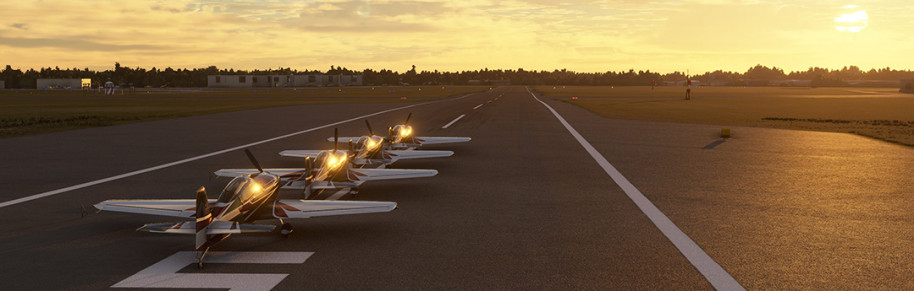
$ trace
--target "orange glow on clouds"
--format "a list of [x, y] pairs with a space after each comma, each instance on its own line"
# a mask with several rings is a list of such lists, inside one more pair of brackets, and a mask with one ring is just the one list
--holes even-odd
[[812, 66], [838, 68], [848, 65], [883, 68], [914, 69], [914, 59], [907, 58], [909, 48], [914, 47], [914, 37], [909, 36], [914, 8], [906, 1], [868, 0], [866, 8], [807, 0], [701, 0], [645, 1], [609, 0], [596, 1], [490, 0], [445, 1], [355, 0], [312, 1], [271, 0], [205, 1], [127, 1], [0, 1], [0, 47], [3, 63], [21, 69], [45, 67], [111, 69], [115, 61], [130, 67], [202, 67], [213, 65], [223, 68], [258, 69], [285, 67], [326, 70], [332, 65], [356, 70], [385, 68], [403, 72], [415, 64], [419, 70], [445, 70], [507, 69], [546, 70], [563, 69], [593, 72], [636, 70], [700, 72], [717, 69], [743, 71], [757, 63], [791, 70], [804, 70]]

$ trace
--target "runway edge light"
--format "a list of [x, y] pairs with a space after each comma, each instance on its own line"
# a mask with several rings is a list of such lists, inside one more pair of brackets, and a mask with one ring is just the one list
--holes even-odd
[[721, 131], [721, 137], [724, 138], [728, 138], [732, 135], [731, 134], [730, 128], [722, 128]]

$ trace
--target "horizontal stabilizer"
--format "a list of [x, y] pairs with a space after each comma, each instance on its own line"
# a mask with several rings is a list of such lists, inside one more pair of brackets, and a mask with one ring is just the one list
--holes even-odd
[[360, 183], [365, 181], [380, 180], [399, 179], [412, 178], [429, 177], [437, 175], [437, 170], [413, 169], [349, 169], [348, 173], [350, 180]]
[[425, 145], [438, 144], [453, 143], [468, 142], [472, 139], [469, 137], [417, 137], [415, 138], [420, 144]]
[[274, 216], [281, 219], [288, 218], [307, 218], [321, 216], [356, 214], [384, 212], [388, 212], [396, 208], [396, 202], [354, 201], [339, 201], [317, 200], [277, 200], [274, 204]]
[[[316, 158], [324, 150], [284, 150], [279, 153], [280, 156], [287, 157], [291, 157], [304, 158], [308, 157], [312, 158]], [[340, 152], [346, 153], [346, 150], [337, 150]]]
[[[188, 218], [196, 216], [196, 200], [192, 199], [162, 199], [158, 200], [107, 200], [94, 205], [98, 210], [108, 211], [132, 213], [156, 215]], [[211, 204], [216, 200], [211, 199], [207, 202]]]
[[[302, 176], [305, 170], [301, 168], [268, 168], [263, 171], [271, 174], [280, 176], [281, 178], [298, 177]], [[214, 172], [214, 175], [221, 177], [233, 177], [244, 176], [258, 173], [261, 172], [257, 169], [221, 169]]]

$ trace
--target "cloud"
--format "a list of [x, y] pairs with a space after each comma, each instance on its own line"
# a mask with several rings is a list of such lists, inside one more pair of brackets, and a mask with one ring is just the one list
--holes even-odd
[[87, 51], [104, 51], [108, 52], [121, 51], [137, 51], [160, 50], [165, 48], [161, 46], [143, 44], [119, 45], [100, 43], [86, 40], [70, 39], [27, 38], [20, 38], [0, 37], [0, 46], [5, 46], [17, 48], [58, 48], [70, 50]]

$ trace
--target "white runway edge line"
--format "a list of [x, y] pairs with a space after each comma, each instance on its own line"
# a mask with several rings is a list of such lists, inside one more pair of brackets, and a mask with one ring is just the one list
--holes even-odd
[[20, 198], [0, 203], [0, 208], [22, 203], [79, 189], [116, 180], [137, 175], [173, 166], [241, 149], [294, 136], [321, 129], [377, 115], [399, 110], [418, 106], [432, 104], [447, 101], [461, 99], [476, 93], [469, 93], [459, 97], [445, 99], [399, 107], [364, 115], [341, 121], [288, 134], [222, 150], [185, 159], [152, 167], [97, 180], [55, 190], [49, 191]]
[[745, 290], [738, 282], [683, 232], [615, 168], [556, 111], [544, 102], [539, 99], [527, 88], [532, 97], [546, 107], [574, 137], [624, 192], [655, 225], [677, 248], [689, 261], [708, 281], [716, 290]]
[[444, 129], [448, 128], [449, 127], [456, 122], [466, 116], [464, 115], [466, 114], [462, 114], [456, 118], [442, 127]]

